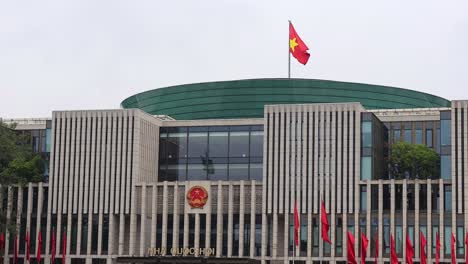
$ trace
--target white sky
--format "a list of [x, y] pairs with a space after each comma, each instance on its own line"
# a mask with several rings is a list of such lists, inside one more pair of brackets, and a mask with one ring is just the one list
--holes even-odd
[[395, 86], [431, 93], [450, 99], [468, 99], [468, 1], [397, 0], [387, 1], [364, 0], [342, 1], [270, 1], [237, 0], [183, 1], [118, 1], [114, 0], [98, 1], [16, 1], [0, 0], [0, 117], [12, 118], [25, 117], [50, 117], [52, 110], [119, 108], [122, 100], [136, 93], [155, 88], [186, 83], [238, 79], [287, 77], [288, 22], [290, 18], [300, 36], [310, 48], [311, 58], [305, 67], [293, 61], [291, 77], [337, 80]]

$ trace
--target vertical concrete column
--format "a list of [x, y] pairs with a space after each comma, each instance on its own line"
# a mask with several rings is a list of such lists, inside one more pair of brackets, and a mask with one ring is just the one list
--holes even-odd
[[272, 242], [272, 251], [271, 255], [273, 258], [277, 257], [278, 245], [278, 214], [274, 213], [272, 214], [273, 218], [272, 235], [273, 233]]
[[414, 238], [413, 245], [415, 253], [415, 257], [418, 258], [420, 257], [420, 233], [419, 214], [419, 202], [420, 184], [419, 180], [417, 180], [414, 187], [415, 191], [414, 195], [415, 205], [415, 222], [414, 229], [415, 227], [414, 234]]
[[114, 255], [116, 253], [115, 250], [115, 244], [116, 238], [115, 233], [116, 235], [115, 228], [115, 215], [111, 213], [109, 213], [109, 229], [108, 248], [108, 261], [110, 261], [113, 254]]
[[251, 226], [250, 235], [250, 258], [253, 258], [255, 255], [255, 246], [256, 240], [255, 242], [256, 226], [256, 193], [256, 181], [252, 179], [251, 184], [251, 198], [250, 203], [251, 201], [250, 222], [250, 228]]
[[145, 252], [146, 232], [146, 184], [142, 182], [141, 191], [141, 210], [140, 229], [140, 247], [139, 254], [140, 256], [144, 256]]
[[119, 235], [118, 254], [120, 255], [124, 255], [125, 229], [125, 216], [123, 212], [120, 213], [119, 226]]
[[427, 204], [428, 208], [427, 213], [427, 234], [426, 238], [427, 242], [427, 250], [426, 255], [427, 253], [427, 259], [428, 263], [432, 263], [432, 216], [431, 218], [432, 212], [432, 198], [431, 200], [432, 189], [431, 180], [427, 180]]
[[379, 255], [378, 258], [378, 262], [381, 263], [383, 262], [383, 243], [384, 239], [383, 230], [383, 198], [383, 180], [379, 180], [378, 183], [378, 199], [379, 203], [378, 208], [378, 239], [379, 243], [378, 248]]
[[152, 187], [152, 209], [151, 228], [151, 237], [150, 242], [151, 248], [155, 248], [156, 246], [157, 226], [157, 211], [158, 203], [157, 194], [158, 188], [157, 183], [154, 183]]
[[174, 189], [173, 193], [174, 197], [173, 202], [174, 200], [173, 215], [173, 231], [172, 244], [172, 248], [178, 248], [179, 242], [179, 193], [179, 187], [177, 181], [174, 185]]
[[[440, 238], [441, 250], [440, 255], [443, 260], [444, 258], [445, 246], [445, 239], [444, 218], [445, 214], [444, 209], [445, 200], [444, 194], [443, 181], [441, 178], [439, 181], [438, 179], [439, 193], [440, 199], [439, 210], [440, 214], [439, 215], [439, 234]], [[452, 192], [452, 197], [454, 196]], [[455, 182], [454, 180], [451, 182]]]
[[216, 244], [216, 257], [221, 257], [222, 252], [223, 228], [223, 193], [221, 181], [218, 182], [217, 195], [217, 235]]
[[[34, 223], [36, 226], [36, 238], [38, 237], [39, 233], [40, 231], [41, 233], [41, 218], [43, 207], [43, 199], [44, 201], [43, 194], [43, 189], [44, 187], [42, 182], [41, 181], [38, 185], [38, 189], [37, 214], [36, 223]], [[37, 255], [37, 245], [35, 249], [32, 249], [33, 254], [36, 253]], [[82, 227], [78, 227], [79, 233], [81, 228]], [[77, 251], [79, 247], [79, 244], [77, 244]], [[43, 238], [43, 242], [47, 240]]]
[[[136, 188], [134, 185], [132, 188], [132, 192], [133, 194], [131, 204], [132, 204], [130, 214], [130, 234], [129, 249], [129, 253], [130, 255], [134, 255], [137, 253], [135, 252], [136, 242], [137, 218], [137, 214], [136, 210], [137, 204], [137, 199], [136, 194], [137, 196]], [[122, 202], [121, 206], [120, 211], [124, 213], [124, 207]]]
[[206, 215], [206, 220], [205, 237], [205, 245], [202, 245], [203, 248], [203, 246], [206, 248], [211, 248], [211, 217], [212, 213], [210, 208], [210, 213], [209, 211]]
[[[28, 197], [26, 215], [26, 232], [30, 234], [29, 235], [32, 241], [34, 238], [34, 234], [32, 234], [30, 233], [31, 221], [32, 209], [33, 189], [31, 181], [28, 185], [28, 190], [27, 188], [28, 193]], [[25, 248], [27, 247], [25, 241]]]
[[[13, 187], [6, 187], [8, 188], [7, 199], [7, 206], [6, 221], [8, 224], [12, 220], [11, 218], [13, 206]], [[9, 262], [9, 254], [8, 256], [9, 248], [9, 243], [5, 242], [4, 251], [4, 259], [3, 263], [8, 264]], [[14, 237], [6, 229], [5, 237], [5, 241], [10, 241], [10, 239], [14, 239]]]
[[243, 254], [244, 246], [244, 231], [245, 205], [245, 193], [244, 188], [245, 190], [245, 185], [243, 180], [241, 180], [240, 185], [240, 193], [239, 202], [240, 206], [239, 211], [239, 247], [238, 245], [239, 251], [238, 256], [241, 257], [245, 254]]
[[163, 248], [167, 248], [167, 233], [168, 209], [168, 182], [166, 181], [164, 181], [163, 192], [163, 202], [162, 221], [162, 230], [161, 247]]
[[403, 207], [403, 211], [401, 212], [405, 212], [407, 213], [403, 213], [403, 226], [402, 224], [403, 232], [403, 238], [402, 236], [403, 244], [403, 260], [406, 260], [406, 243], [407, 225], [407, 221], [408, 217], [407, 216], [408, 212], [407, 199], [407, 180], [406, 178], [403, 182], [403, 195], [402, 199]]
[[[201, 214], [197, 213], [195, 215], [195, 227], [194, 234], [194, 248], [199, 249], [200, 247], [200, 215]], [[199, 256], [199, 252], [197, 249], [195, 252], [195, 256]]]
[[366, 218], [366, 228], [365, 232], [367, 237], [369, 240], [369, 246], [368, 248], [366, 257], [370, 257], [371, 254], [370, 249], [370, 242], [371, 244], [374, 236], [371, 231], [372, 220], [371, 216], [372, 208], [372, 203], [371, 205], [372, 199], [371, 200], [372, 192], [372, 186], [370, 182], [371, 181], [367, 181], [366, 187], [367, 189], [367, 194], [366, 201], [367, 205]]
[[227, 253], [227, 257], [231, 257], [232, 256], [233, 232], [233, 205], [234, 207], [233, 200], [233, 196], [234, 196], [232, 183], [229, 183], [229, 187], [228, 204], [228, 225], [227, 238], [228, 242]]

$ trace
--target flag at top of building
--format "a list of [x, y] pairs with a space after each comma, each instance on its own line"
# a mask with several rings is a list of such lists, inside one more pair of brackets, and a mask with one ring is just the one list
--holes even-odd
[[295, 30], [291, 22], [289, 20], [289, 46], [290, 54], [292, 54], [294, 58], [296, 58], [300, 63], [305, 65], [307, 63], [310, 56], [307, 45], [303, 42]]

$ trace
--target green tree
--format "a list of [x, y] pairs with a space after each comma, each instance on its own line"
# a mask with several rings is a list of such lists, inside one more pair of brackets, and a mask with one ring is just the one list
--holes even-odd
[[[13, 185], [23, 185], [29, 182], [35, 182], [42, 181], [44, 170], [44, 162], [40, 156], [33, 153], [30, 144], [28, 144], [28, 139], [24, 136], [18, 135], [14, 130], [15, 126], [5, 124], [0, 120], [0, 184], [1, 186], [0, 191], [3, 195], [5, 199], [8, 194], [7, 189]], [[15, 220], [16, 214], [13, 210], [8, 220], [7, 213], [7, 207], [13, 207], [11, 203], [0, 210], [0, 232], [4, 232], [7, 230], [11, 233], [15, 233]]]
[[404, 142], [399, 142], [391, 145], [391, 152], [388, 164], [389, 169], [392, 175], [397, 179], [409, 178], [412, 179], [419, 178], [417, 179], [437, 178], [439, 177], [440, 157], [433, 149], [421, 144], [412, 144]]

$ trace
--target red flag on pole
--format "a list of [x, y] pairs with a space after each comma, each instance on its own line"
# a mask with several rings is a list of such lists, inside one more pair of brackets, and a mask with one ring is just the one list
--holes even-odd
[[465, 243], [466, 247], [465, 252], [466, 258], [465, 256], [466, 260], [466, 263], [468, 263], [468, 231], [465, 236]]
[[365, 264], [366, 254], [367, 256], [367, 250], [369, 242], [369, 241], [363, 232], [361, 232], [361, 264]]
[[42, 241], [42, 234], [40, 229], [38, 233], [38, 239], [37, 237], [38, 242], [37, 247], [37, 254], [36, 259], [37, 257], [37, 263], [40, 263], [41, 261], [41, 257]]
[[14, 245], [14, 262], [15, 264], [18, 263], [18, 235], [15, 236]]
[[455, 246], [456, 239], [455, 238], [453, 232], [451, 235], [451, 254], [452, 264], [456, 264]]
[[63, 232], [62, 241], [62, 264], [65, 264], [66, 262], [66, 254], [67, 242], [67, 238], [66, 231]]
[[375, 264], [378, 264], [378, 260], [379, 248], [378, 238], [378, 234], [376, 231], [375, 236]]
[[27, 231], [26, 234], [25, 238], [26, 244], [26, 259], [29, 263], [30, 259], [30, 238], [29, 231]]
[[299, 244], [299, 227], [300, 225], [299, 220], [299, 216], [297, 206], [297, 202], [295, 202], [294, 213], [294, 228], [295, 242], [295, 246], [298, 246]]
[[420, 231], [420, 252], [421, 264], [427, 264], [427, 258], [425, 248], [427, 243], [425, 238], [423, 232]]
[[290, 52], [293, 56], [295, 58], [302, 64], [306, 64], [310, 56], [308, 52], [308, 48], [304, 42], [301, 39], [295, 30], [291, 22], [289, 24], [289, 42]]
[[357, 262], [355, 252], [354, 250], [355, 240], [353, 235], [348, 229], [347, 234], [347, 257], [348, 263], [353, 264], [357, 264]]
[[52, 233], [51, 244], [52, 244], [51, 247], [51, 263], [53, 264], [55, 262], [56, 250], [56, 236], [55, 231], [54, 229]]
[[322, 239], [326, 242], [330, 244], [332, 244], [328, 236], [329, 226], [327, 215], [324, 202], [322, 200], [321, 211], [321, 215], [322, 233]]
[[391, 264], [398, 264], [398, 258], [396, 254], [395, 246], [395, 242], [392, 234], [390, 234], [391, 246], [390, 244], [391, 248]]
[[408, 233], [406, 233], [406, 263], [409, 264], [413, 264], [414, 251], [413, 244], [412, 246], [411, 241]]
[[439, 235], [436, 231], [436, 264], [439, 264], [440, 258], [440, 240]]

